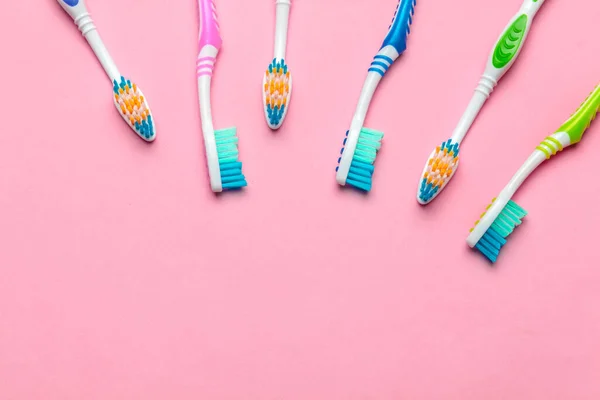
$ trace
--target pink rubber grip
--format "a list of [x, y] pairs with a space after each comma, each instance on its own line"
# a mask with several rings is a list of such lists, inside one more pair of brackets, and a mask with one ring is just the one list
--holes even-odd
[[216, 7], [213, 0], [199, 0], [200, 22], [200, 29], [199, 48], [201, 49], [206, 45], [212, 45], [218, 50], [220, 50], [222, 44], [222, 40], [220, 34], [220, 30], [217, 18]]

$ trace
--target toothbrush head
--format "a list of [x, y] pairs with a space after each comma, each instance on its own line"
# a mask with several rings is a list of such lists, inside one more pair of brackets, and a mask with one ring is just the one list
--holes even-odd
[[[484, 255], [490, 262], [495, 263], [502, 249], [507, 242], [508, 237], [512, 234], [517, 226], [521, 225], [522, 221], [527, 215], [527, 211], [512, 200], [508, 200], [503, 207], [494, 207], [495, 202], [499, 199], [493, 199], [491, 204], [486, 209], [486, 210], [475, 223], [467, 239], [469, 246], [476, 249]], [[485, 216], [487, 219], [487, 223], [482, 222]]]
[[274, 59], [267, 69], [263, 81], [263, 100], [265, 115], [269, 128], [275, 130], [280, 128], [284, 120], [288, 110], [292, 86], [292, 78], [288, 66], [283, 59], [280, 60]]
[[340, 185], [345, 186], [349, 185], [357, 189], [368, 193], [372, 187], [372, 177], [375, 169], [374, 164], [377, 154], [381, 147], [384, 134], [382, 132], [364, 127], [359, 131], [346, 131], [346, 138], [345, 136], [336, 169], [336, 180]]
[[113, 80], [113, 93], [115, 105], [121, 116], [134, 132], [144, 140], [150, 142], [155, 140], [156, 136], [156, 132], [150, 108], [142, 92], [136, 84], [121, 76], [120, 82]]
[[435, 149], [431, 154], [424, 168], [419, 185], [417, 196], [417, 201], [423, 205], [427, 204], [433, 200], [444, 188], [448, 183], [456, 171], [459, 163], [459, 144], [452, 141], [452, 139], [448, 139]]
[[239, 155], [237, 131], [236, 128], [229, 128], [225, 129], [214, 131], [219, 168], [221, 179], [220, 185], [213, 189], [219, 189], [216, 191], [231, 190], [237, 190], [247, 186], [247, 182], [245, 177], [242, 172], [242, 162], [239, 161]]

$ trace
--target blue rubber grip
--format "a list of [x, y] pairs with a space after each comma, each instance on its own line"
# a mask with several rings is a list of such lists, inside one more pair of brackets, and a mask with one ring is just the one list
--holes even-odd
[[79, 0], [62, 0], [65, 4], [71, 7], [76, 7], [79, 2]]
[[387, 35], [381, 47], [382, 49], [387, 46], [393, 46], [400, 55], [406, 50], [407, 44], [407, 38], [410, 33], [410, 26], [412, 22], [412, 17], [414, 13], [414, 8], [416, 4], [416, 0], [399, 0], [399, 2]]

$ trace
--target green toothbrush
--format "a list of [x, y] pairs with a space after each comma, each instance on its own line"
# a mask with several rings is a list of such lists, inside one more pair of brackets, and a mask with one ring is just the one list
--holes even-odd
[[600, 109], [600, 85], [598, 85], [574, 114], [553, 134], [544, 139], [511, 180], [476, 223], [467, 239], [469, 246], [478, 250], [486, 256], [490, 261], [495, 262], [501, 249], [506, 243], [506, 239], [521, 222], [528, 212], [511, 200], [512, 197], [525, 180], [540, 164], [568, 146], [578, 143]]

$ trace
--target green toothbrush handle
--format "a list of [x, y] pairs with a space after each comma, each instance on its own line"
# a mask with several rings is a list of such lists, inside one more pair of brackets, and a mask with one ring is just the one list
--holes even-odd
[[570, 144], [574, 144], [580, 142], [584, 133], [588, 128], [600, 109], [600, 83], [591, 93], [577, 110], [557, 131], [556, 133], [563, 132], [569, 135], [570, 140]]
[[524, 0], [520, 9], [508, 24], [498, 39], [489, 59], [485, 75], [497, 82], [510, 68], [515, 61], [523, 46], [534, 18], [537, 13], [543, 4], [545, 0]]
[[581, 141], [583, 135], [589, 127], [597, 114], [600, 110], [600, 83], [591, 93], [575, 112], [555, 133], [544, 139], [536, 149], [543, 153], [548, 159], [566, 147], [577, 143]]

